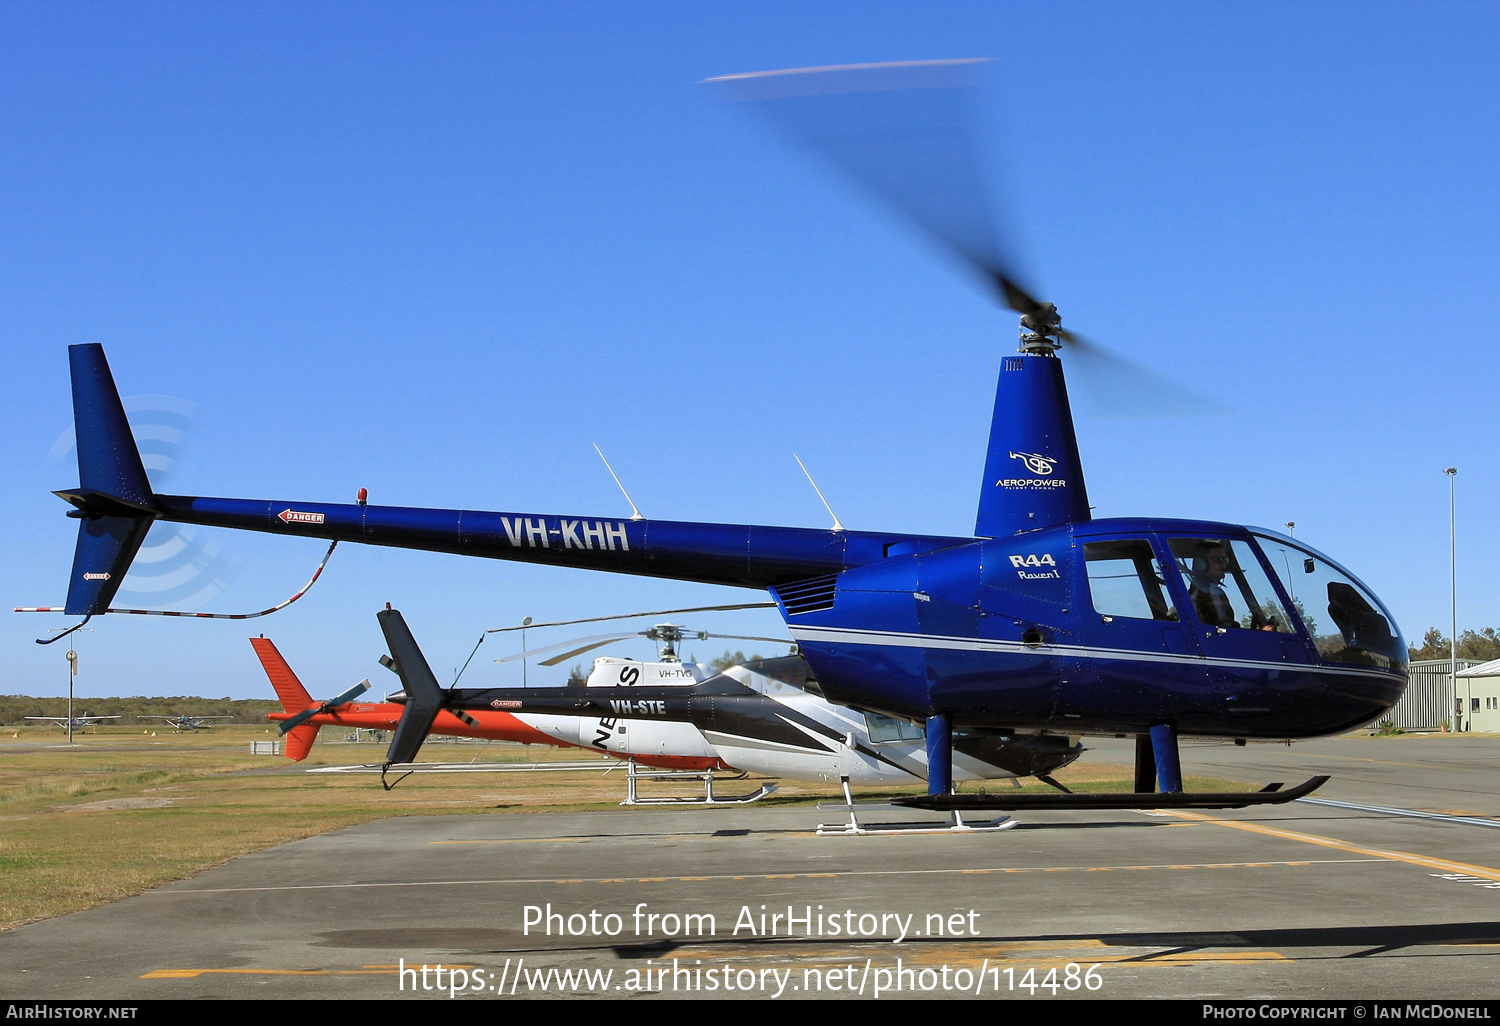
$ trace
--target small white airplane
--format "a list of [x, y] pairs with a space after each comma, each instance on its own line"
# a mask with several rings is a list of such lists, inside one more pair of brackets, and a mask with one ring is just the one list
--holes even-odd
[[119, 715], [85, 715], [71, 718], [66, 717], [30, 716], [24, 717], [28, 720], [44, 721], [51, 725], [55, 725], [64, 729], [77, 731], [89, 726], [96, 726], [100, 723], [106, 721], [120, 719]]
[[234, 718], [230, 715], [201, 716], [185, 715], [137, 715], [136, 720], [156, 719], [164, 721], [176, 731], [197, 731], [203, 729], [208, 729], [210, 725], [207, 721], [216, 720], [229, 720]]

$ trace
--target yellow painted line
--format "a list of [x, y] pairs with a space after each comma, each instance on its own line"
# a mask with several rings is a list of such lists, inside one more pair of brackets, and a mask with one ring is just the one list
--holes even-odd
[[[1196, 964], [1204, 962], [1245, 962], [1292, 961], [1291, 957], [1276, 951], [1197, 952], [1185, 952], [1176, 951], [1158, 956], [1145, 956], [1136, 964], [1183, 963]], [[1136, 961], [1131, 958], [1123, 961]]]
[[1500, 869], [1491, 868], [1399, 851], [1365, 847], [1327, 837], [1282, 829], [1250, 822], [1230, 821], [1184, 811], [1170, 811], [1166, 814], [1200, 822], [1217, 825], [1344, 851], [1390, 861], [1401, 862], [1424, 868], [1462, 874], [1500, 882]]
[[1434, 767], [1432, 763], [1412, 763], [1408, 762], [1341, 755], [1330, 755], [1319, 755], [1318, 758], [1339, 759], [1347, 761], [1355, 761], [1365, 763], [1427, 769], [1430, 770]]
[[486, 839], [468, 840], [434, 840], [425, 842], [429, 845], [476, 845], [509, 844], [562, 843], [583, 843], [599, 839], [591, 837], [547, 837], [543, 838]]
[[[386, 966], [369, 966], [356, 970], [329, 970], [325, 969], [309, 970], [234, 968], [168, 969], [157, 970], [143, 974], [139, 979], [191, 979], [210, 974], [223, 975], [307, 976], [348, 975], [386, 975], [398, 973], [399, 969], [396, 965]], [[445, 968], [469, 970], [473, 965], [442, 963]], [[421, 970], [424, 966], [415, 964], [406, 966], [408, 970]], [[439, 963], [428, 963], [427, 967], [435, 966]]]
[[[1149, 952], [1140, 954], [1104, 953], [1085, 949], [1082, 943], [1056, 945], [1064, 950], [1075, 952], [1071, 956], [1054, 954], [1036, 957], [1024, 954], [1025, 946], [999, 942], [1000, 951], [987, 955], [991, 969], [1062, 969], [1070, 964], [1176, 968], [1217, 963], [1238, 964], [1295, 961], [1291, 956], [1268, 950], [1219, 952], [1205, 951], [1185, 952], [1175, 951]], [[851, 957], [849, 946], [835, 947], [802, 943], [787, 947], [743, 951], [686, 947], [674, 951], [674, 957], [683, 960], [703, 960], [707, 962], [764, 963], [848, 962]], [[894, 950], [910, 966], [964, 963], [976, 957], [976, 950], [970, 945], [901, 945]]]

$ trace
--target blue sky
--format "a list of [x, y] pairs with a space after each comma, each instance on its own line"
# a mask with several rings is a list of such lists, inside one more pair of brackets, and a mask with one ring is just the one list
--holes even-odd
[[[1497, 160], [1499, 8], [1489, 4], [1049, 3], [956, 4], [6, 4], [0, 11], [0, 337], [7, 606], [61, 602], [76, 528], [50, 490], [76, 484], [76, 468], [53, 452], [70, 419], [65, 346], [102, 341], [124, 395], [170, 395], [196, 404], [193, 430], [163, 491], [345, 502], [363, 485], [376, 503], [610, 515], [627, 509], [590, 445], [600, 443], [648, 517], [822, 526], [828, 519], [791, 457], [799, 452], [848, 527], [965, 535], [972, 527], [998, 360], [1014, 346], [1015, 324], [917, 236], [693, 83], [712, 75], [804, 65], [990, 56], [983, 135], [1031, 277], [1077, 331], [1238, 406], [1238, 417], [1195, 421], [1079, 421], [1081, 453], [1096, 515], [1186, 516], [1297, 528], [1297, 534], [1349, 565], [1388, 603], [1410, 639], [1448, 620], [1448, 490], [1442, 467], [1459, 466], [1460, 627], [1500, 625], [1490, 511], [1500, 497], [1494, 480]], [[253, 624], [111, 617], [80, 638], [79, 694], [270, 695], [245, 636], [265, 630], [321, 696], [374, 673], [381, 639], [372, 613], [388, 600], [406, 612], [440, 674], [461, 662], [482, 629], [519, 621], [754, 599], [745, 591], [344, 545], [306, 600]], [[237, 613], [278, 602], [303, 582], [323, 551], [320, 543], [205, 531], [240, 572], [204, 609]], [[63, 617], [4, 615], [0, 693], [58, 694], [67, 687], [62, 652], [31, 643]], [[492, 639], [464, 680], [506, 682], [519, 673]], [[695, 627], [755, 634], [779, 632], [774, 614], [698, 618]]]

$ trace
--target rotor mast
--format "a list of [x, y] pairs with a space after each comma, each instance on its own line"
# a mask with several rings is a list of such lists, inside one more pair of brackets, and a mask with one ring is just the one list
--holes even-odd
[[1061, 317], [1053, 303], [1039, 303], [1022, 314], [1020, 321], [1020, 343], [1017, 351], [1030, 355], [1054, 356], [1061, 344]]

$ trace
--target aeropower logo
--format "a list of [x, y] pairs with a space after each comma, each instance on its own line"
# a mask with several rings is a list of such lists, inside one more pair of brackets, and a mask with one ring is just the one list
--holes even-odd
[[996, 482], [996, 486], [1009, 489], [1047, 489], [1064, 488], [1067, 484], [1066, 480], [1055, 476], [1057, 459], [1033, 453], [1010, 451], [1008, 457], [1021, 461], [1026, 470], [1037, 476], [1026, 478], [1002, 478]]
[[1051, 476], [1055, 471], [1055, 459], [1032, 453], [1020, 453], [1012, 451], [1008, 453], [1010, 458], [1021, 460], [1029, 471], [1040, 476]]

